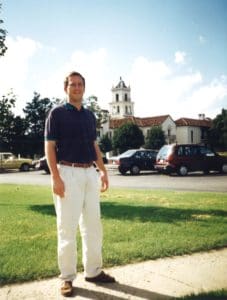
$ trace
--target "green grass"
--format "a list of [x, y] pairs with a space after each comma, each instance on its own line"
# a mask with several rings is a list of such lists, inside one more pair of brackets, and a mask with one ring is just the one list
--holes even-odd
[[204, 293], [202, 293], [198, 295], [194, 295], [186, 296], [181, 298], [177, 298], [175, 299], [182, 300], [226, 300], [227, 298], [227, 290], [218, 290], [220, 291], [215, 291]]
[[[205, 193], [120, 189], [113, 189], [106, 193], [102, 194], [102, 217], [104, 233], [103, 254], [104, 266], [108, 267], [162, 257], [177, 255], [227, 246], [227, 200], [226, 193]], [[0, 284], [37, 279], [58, 275], [56, 252], [56, 225], [55, 212], [49, 187], [19, 185], [0, 185]], [[81, 256], [81, 242], [78, 234], [78, 270], [82, 271]]]

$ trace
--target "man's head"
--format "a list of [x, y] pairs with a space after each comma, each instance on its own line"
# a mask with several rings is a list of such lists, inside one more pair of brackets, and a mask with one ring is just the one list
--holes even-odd
[[79, 72], [73, 71], [69, 73], [66, 77], [64, 81], [64, 90], [66, 91], [67, 88], [69, 83], [69, 78], [73, 76], [77, 76], [80, 77], [83, 83], [85, 89], [85, 79]]
[[81, 104], [82, 102], [83, 95], [85, 90], [85, 80], [83, 76], [80, 73], [76, 72], [70, 72], [66, 77], [64, 83], [64, 89], [67, 95], [68, 95], [69, 101], [70, 102], [73, 104]]

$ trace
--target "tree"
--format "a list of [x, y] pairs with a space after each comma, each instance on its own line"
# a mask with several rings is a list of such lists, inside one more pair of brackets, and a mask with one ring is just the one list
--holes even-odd
[[144, 146], [144, 137], [142, 132], [139, 127], [135, 124], [129, 123], [127, 123], [115, 130], [113, 138], [113, 146], [114, 150], [119, 151], [120, 153], [124, 152], [129, 149], [133, 149], [140, 148], [143, 144]]
[[26, 128], [26, 124], [24, 118], [19, 116], [15, 116], [12, 110], [15, 107], [16, 97], [11, 90], [11, 92], [5, 96], [2, 96], [2, 99], [0, 101], [0, 151], [9, 151], [15, 154], [27, 155], [29, 154], [26, 147], [26, 134], [25, 136]]
[[221, 114], [218, 114], [213, 121], [213, 124], [209, 131], [208, 136], [208, 140], [210, 144], [212, 147], [217, 149], [218, 150], [226, 150], [227, 148], [227, 109], [222, 109], [222, 110]]
[[100, 150], [104, 153], [108, 152], [112, 150], [112, 143], [109, 137], [108, 138], [108, 134], [105, 134], [100, 140], [99, 144], [100, 148]]
[[[5, 44], [6, 35], [7, 31], [4, 29], [3, 29], [0, 27], [0, 52], [0, 56], [3, 56], [5, 53], [7, 49], [6, 45]], [[0, 19], [0, 25], [1, 26], [2, 23], [3, 25], [3, 20]], [[1, 10], [2, 5], [0, 2], [0, 12]]]
[[86, 99], [84, 101], [84, 106], [88, 109], [90, 110], [95, 114], [97, 123], [97, 127], [100, 128], [102, 124], [106, 122], [108, 118], [108, 111], [104, 110], [102, 110], [98, 104], [98, 98], [96, 96], [92, 95], [93, 96], [90, 96]]
[[150, 148], [153, 149], [160, 149], [165, 143], [165, 135], [161, 127], [159, 126], [153, 126], [149, 131], [147, 136], [146, 139], [145, 147], [148, 149]]
[[13, 153], [17, 155], [20, 154], [23, 156], [28, 156], [29, 154], [28, 150], [26, 146], [27, 138], [25, 133], [27, 128], [26, 129], [26, 124], [25, 119], [20, 117], [21, 116], [17, 116], [13, 118], [11, 132], [10, 136], [11, 140], [10, 144], [11, 150]]
[[43, 155], [44, 149], [44, 136], [45, 120], [48, 113], [53, 106], [53, 102], [48, 98], [41, 98], [39, 94], [35, 92], [33, 98], [31, 102], [28, 102], [23, 110], [25, 114], [25, 119], [27, 126], [26, 134], [27, 136], [27, 146], [29, 150], [30, 155], [38, 154], [39, 155]]
[[12, 110], [15, 106], [16, 99], [15, 95], [11, 92], [5, 96], [3, 95], [0, 101], [0, 151], [9, 151], [13, 150], [11, 148], [12, 136], [11, 132], [14, 127], [14, 115], [12, 111]]

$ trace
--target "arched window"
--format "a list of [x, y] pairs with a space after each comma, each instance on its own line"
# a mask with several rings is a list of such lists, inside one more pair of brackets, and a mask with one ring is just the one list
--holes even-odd
[[127, 102], [128, 98], [128, 95], [126, 93], [124, 98], [125, 102]]
[[120, 101], [119, 100], [119, 94], [116, 94], [116, 102]]

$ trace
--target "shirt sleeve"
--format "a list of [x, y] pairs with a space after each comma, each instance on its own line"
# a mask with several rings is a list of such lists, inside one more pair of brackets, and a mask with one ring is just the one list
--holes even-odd
[[45, 128], [44, 137], [45, 141], [57, 141], [59, 137], [58, 130], [58, 128], [57, 123], [58, 125], [57, 119], [57, 115], [55, 110], [51, 110], [46, 120], [45, 124]]

